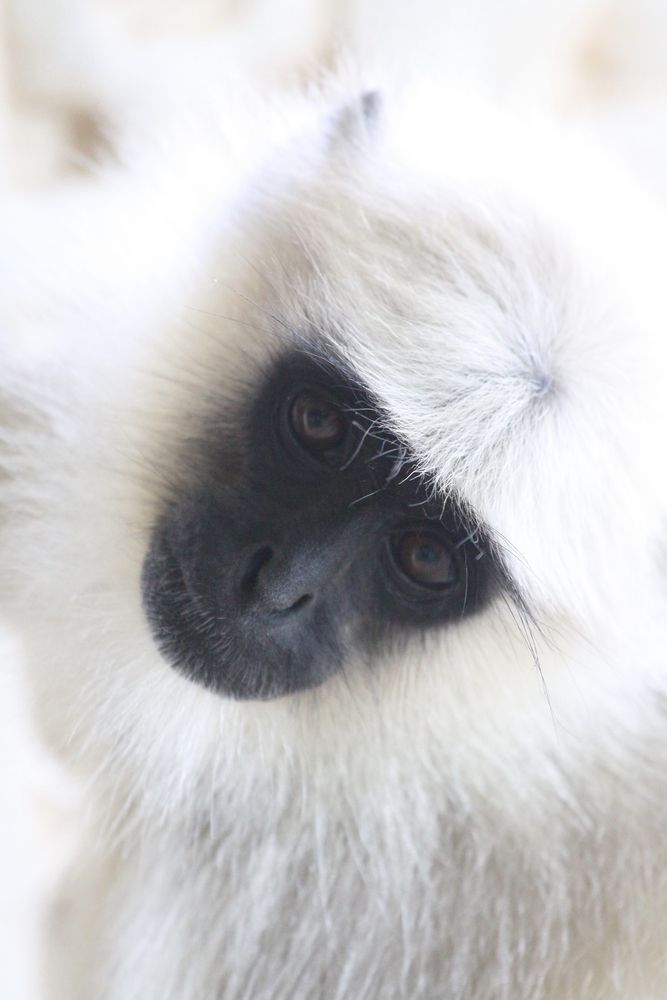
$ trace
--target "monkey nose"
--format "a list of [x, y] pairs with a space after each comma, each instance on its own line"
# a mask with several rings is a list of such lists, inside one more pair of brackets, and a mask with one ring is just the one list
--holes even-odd
[[325, 561], [305, 548], [289, 555], [275, 545], [265, 544], [254, 549], [241, 560], [239, 585], [242, 601], [248, 609], [259, 613], [270, 614], [292, 615], [309, 605], [326, 581]]

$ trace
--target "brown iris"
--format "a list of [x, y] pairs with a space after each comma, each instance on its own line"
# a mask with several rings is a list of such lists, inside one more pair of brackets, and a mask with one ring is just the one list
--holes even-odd
[[393, 548], [395, 559], [402, 572], [412, 581], [423, 586], [444, 589], [456, 583], [457, 577], [456, 566], [446, 541], [435, 532], [428, 529], [408, 529], [395, 538]]
[[301, 445], [311, 452], [322, 453], [338, 447], [345, 440], [347, 429], [346, 421], [340, 409], [326, 398], [307, 390], [300, 393], [293, 401], [290, 411], [290, 422], [293, 433]]

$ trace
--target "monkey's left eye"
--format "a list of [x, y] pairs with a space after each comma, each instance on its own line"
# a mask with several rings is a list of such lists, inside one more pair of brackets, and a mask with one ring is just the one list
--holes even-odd
[[410, 528], [400, 533], [392, 539], [392, 550], [395, 562], [402, 574], [412, 582], [422, 587], [437, 590], [451, 589], [458, 581], [457, 566], [449, 545], [435, 530], [421, 528]]
[[348, 430], [347, 420], [338, 406], [324, 396], [310, 390], [303, 390], [293, 399], [289, 412], [289, 422], [291, 431], [300, 445], [315, 455], [322, 455], [339, 447], [345, 441]]

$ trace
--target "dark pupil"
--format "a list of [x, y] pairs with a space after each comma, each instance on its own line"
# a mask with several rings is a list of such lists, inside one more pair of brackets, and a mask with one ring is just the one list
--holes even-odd
[[302, 444], [311, 450], [322, 451], [336, 447], [344, 440], [346, 427], [344, 418], [339, 409], [325, 399], [309, 393], [303, 393], [294, 400], [291, 411], [291, 421], [294, 432]]
[[444, 587], [452, 585], [456, 580], [456, 568], [444, 541], [431, 532], [416, 530], [411, 530], [403, 533], [398, 539], [395, 545], [396, 558], [401, 569], [411, 580], [424, 585], [436, 587]]

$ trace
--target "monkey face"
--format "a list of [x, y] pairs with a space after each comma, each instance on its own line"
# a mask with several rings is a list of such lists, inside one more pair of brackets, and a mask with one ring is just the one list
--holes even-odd
[[[155, 192], [159, 214], [139, 184], [135, 216], [106, 213], [113, 262], [103, 257], [93, 298], [85, 280], [62, 315], [79, 336], [56, 375], [67, 380], [54, 406], [39, 394], [36, 421], [12, 481], [12, 504], [27, 513], [2, 551], [16, 595], [11, 614], [28, 616], [25, 631], [50, 706], [74, 703], [96, 739], [135, 756], [137, 774], [152, 766], [177, 802], [180, 767], [203, 773], [215, 756], [222, 726], [232, 739], [296, 746], [344, 748], [358, 762], [358, 728], [344, 719], [362, 716], [367, 732], [402, 734], [407, 759], [428, 718], [432, 751], [500, 731], [509, 739], [531, 715], [549, 721], [542, 676], [556, 711], [577, 713], [571, 677], [588, 682], [591, 705], [610, 681], [609, 664], [651, 663], [653, 648], [638, 654], [638, 640], [652, 633], [665, 489], [657, 454], [664, 421], [664, 350], [659, 335], [659, 248], [636, 264], [634, 249], [652, 230], [632, 201], [583, 158], [545, 153], [536, 165], [534, 143], [514, 145], [449, 108], [445, 144], [429, 128], [444, 108], [434, 105], [421, 147], [412, 132], [425, 108], [413, 104], [363, 144], [284, 145], [277, 163], [219, 225], [218, 159], [208, 164], [169, 162], [178, 176]], [[203, 202], [173, 201], [189, 220], [184, 232], [161, 207], [174, 189]], [[87, 337], [92, 315], [104, 316], [108, 339]], [[119, 262], [128, 258], [132, 296], [122, 285]], [[134, 289], [143, 267], [147, 291]]]
[[341, 367], [291, 351], [274, 364], [253, 399], [236, 417], [237, 429], [200, 457], [206, 468], [196, 488], [175, 501], [155, 529], [143, 570], [144, 604], [157, 642], [172, 666], [203, 685], [237, 698], [270, 698], [318, 685], [352, 658], [372, 661], [374, 653], [411, 632], [455, 622], [479, 609], [490, 595], [494, 559], [483, 530], [452, 500], [438, 499], [431, 479], [419, 473], [407, 446], [385, 427], [377, 402]]
[[[421, 638], [456, 635], [475, 611], [511, 605], [509, 631], [516, 611], [586, 631], [627, 600], [615, 569], [619, 544], [637, 550], [626, 529], [644, 471], [620, 477], [613, 505], [599, 467], [615, 468], [619, 449], [627, 453], [626, 470], [640, 458], [630, 427], [647, 418], [631, 380], [634, 346], [624, 330], [608, 323], [609, 283], [596, 237], [594, 265], [527, 196], [483, 191], [472, 196], [426, 179], [415, 196], [410, 165], [399, 178], [384, 164], [332, 157], [309, 180], [288, 181], [284, 192], [248, 209], [240, 250], [220, 264], [221, 280], [197, 315], [205, 336], [181, 337], [170, 372], [197, 367], [204, 382], [172, 407], [176, 421], [185, 420], [195, 395], [204, 399], [200, 425], [185, 433], [185, 447], [170, 460], [181, 481], [161, 503], [152, 524], [142, 572], [143, 607], [155, 641], [170, 666], [208, 689], [239, 699], [270, 699], [320, 685], [336, 673], [348, 678], [392, 661], [391, 649], [407, 650], [399, 659], [408, 665]], [[478, 644], [488, 662], [512, 643], [494, 642], [490, 657], [484, 624], [477, 627]], [[608, 431], [622, 408], [625, 422], [612, 443]], [[445, 655], [436, 653], [434, 673]]]

